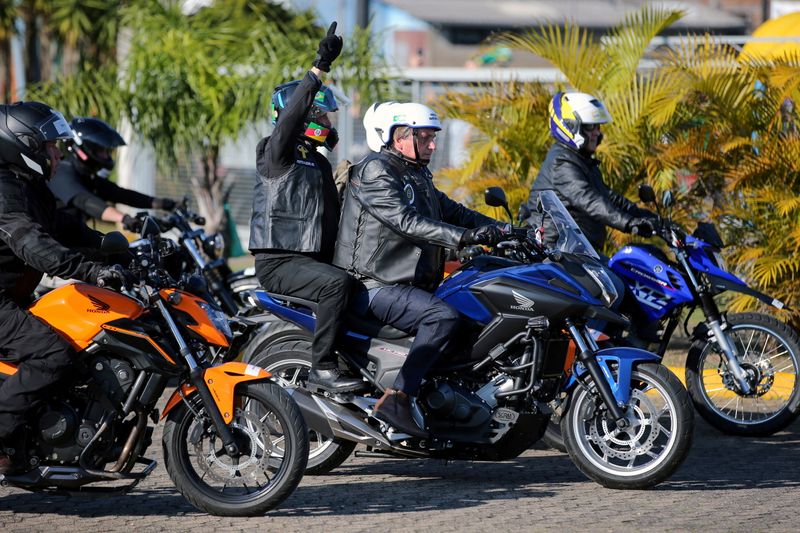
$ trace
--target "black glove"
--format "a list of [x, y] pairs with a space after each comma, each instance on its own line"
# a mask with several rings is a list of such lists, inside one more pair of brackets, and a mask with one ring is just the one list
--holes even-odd
[[483, 245], [492, 246], [503, 240], [504, 236], [501, 230], [498, 226], [492, 224], [490, 225], [482, 226], [475, 228], [466, 230], [460, 240], [459, 246], [462, 247], [472, 245]]
[[136, 233], [140, 232], [142, 228], [142, 220], [136, 217], [133, 217], [127, 214], [123, 215], [122, 223], [123, 227], [128, 231]]
[[656, 222], [654, 219], [641, 217], [632, 219], [628, 224], [628, 231], [633, 234], [643, 237], [651, 237], [655, 233], [656, 227]]
[[95, 276], [94, 283], [99, 287], [106, 287], [117, 290], [132, 284], [133, 278], [132, 274], [121, 266], [117, 264], [118, 265], [106, 266], [100, 267]]
[[172, 211], [177, 205], [175, 201], [169, 198], [154, 198], [152, 202], [152, 209], [158, 209], [168, 211]]
[[312, 65], [325, 72], [329, 72], [332, 63], [339, 55], [343, 47], [343, 40], [341, 36], [336, 36], [335, 33], [337, 23], [333, 22], [330, 26], [326, 36], [320, 42], [316, 57]]

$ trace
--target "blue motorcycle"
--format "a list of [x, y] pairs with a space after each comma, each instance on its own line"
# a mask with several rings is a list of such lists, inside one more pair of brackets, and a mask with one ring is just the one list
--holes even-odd
[[[475, 257], [443, 282], [435, 294], [459, 310], [464, 320], [458, 346], [430, 371], [413, 405], [416, 421], [429, 435], [424, 439], [400, 433], [371, 415], [378, 397], [393, 383], [414, 339], [410, 335], [361, 316], [350, 316], [348, 330], [336, 344], [340, 359], [364, 378], [364, 393], [325, 395], [303, 389], [310, 362], [310, 334], [314, 327], [314, 302], [256, 291], [249, 294], [250, 302], [294, 325], [286, 328], [274, 328], [246, 352], [245, 361], [266, 368], [285, 383], [303, 413], [313, 438], [309, 470], [319, 474], [339, 466], [359, 442], [368, 449], [356, 454], [375, 457], [504, 460], [520, 455], [542, 436], [551, 416], [553, 402], [558, 404], [566, 447], [573, 462], [586, 476], [607, 487], [630, 489], [652, 487], [669, 477], [684, 460], [692, 439], [693, 413], [687, 392], [655, 354], [631, 347], [599, 348], [585, 326], [592, 318], [623, 325], [628, 321], [607, 307], [617, 296], [612, 282], [598, 256], [552, 191], [540, 192], [539, 211], [557, 230], [559, 239], [551, 248], [540, 245], [534, 232], [517, 230], [508, 241], [496, 245], [495, 254]], [[502, 189], [487, 189], [487, 204], [508, 208]]]
[[[751, 288], [742, 280], [728, 271], [720, 253], [723, 243], [713, 223], [700, 223], [691, 235], [668, 218], [673, 202], [669, 191], [658, 206], [652, 187], [641, 186], [640, 199], [655, 206], [667, 218], [657, 234], [668, 246], [674, 256], [673, 261], [661, 250], [653, 246], [634, 244], [622, 247], [609, 261], [610, 269], [623, 280], [630, 295], [619, 311], [633, 317], [632, 337], [657, 345], [655, 352], [663, 357], [673, 333], [684, 316], [684, 331], [693, 341], [686, 360], [686, 384], [696, 409], [711, 425], [728, 434], [756, 436], [770, 435], [785, 428], [800, 415], [800, 382], [799, 377], [800, 339], [794, 329], [773, 317], [762, 313], [725, 314], [713, 299], [727, 290], [747, 294], [777, 309], [785, 308], [782, 302]], [[694, 309], [699, 309], [705, 318], [690, 332], [688, 326], [689, 317]]]

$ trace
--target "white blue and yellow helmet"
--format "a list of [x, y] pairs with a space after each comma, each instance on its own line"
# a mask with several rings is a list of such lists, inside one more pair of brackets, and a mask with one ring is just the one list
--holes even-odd
[[571, 92], [560, 92], [555, 94], [549, 105], [550, 131], [552, 136], [559, 141], [579, 150], [583, 146], [585, 139], [580, 131], [582, 125], [599, 124], [604, 124], [612, 122], [612, 117], [602, 102], [593, 96], [585, 93]]

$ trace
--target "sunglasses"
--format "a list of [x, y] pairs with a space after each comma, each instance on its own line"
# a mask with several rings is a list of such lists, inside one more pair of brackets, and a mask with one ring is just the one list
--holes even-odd
[[582, 131], [589, 133], [600, 130], [600, 124], [586, 124], [581, 126]]

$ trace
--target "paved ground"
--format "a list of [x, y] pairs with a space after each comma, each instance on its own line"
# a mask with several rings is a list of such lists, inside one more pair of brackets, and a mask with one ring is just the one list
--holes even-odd
[[[295, 493], [278, 509], [261, 518], [241, 519], [217, 518], [196, 512], [174, 489], [162, 465], [130, 495], [99, 498], [46, 496], [0, 487], [0, 528], [4, 531], [138, 531], [199, 531], [206, 530], [275, 532], [342, 531], [420, 531], [431, 532], [494, 531], [682, 531], [756, 531], [787, 532], [800, 530], [800, 460], [800, 420], [785, 431], [768, 439], [746, 439], [723, 436], [699, 420], [694, 445], [687, 460], [671, 480], [650, 491], [613, 491], [588, 481], [574, 468], [567, 456], [550, 450], [532, 449], [514, 461], [491, 463], [387, 460], [352, 458], [330, 476], [306, 476]], [[160, 445], [151, 448], [160, 462]]]

